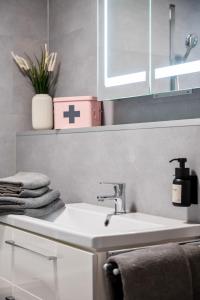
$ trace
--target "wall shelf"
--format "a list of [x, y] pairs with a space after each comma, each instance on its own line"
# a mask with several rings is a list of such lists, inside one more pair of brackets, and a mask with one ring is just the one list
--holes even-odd
[[118, 125], [100, 126], [95, 127], [79, 128], [72, 129], [50, 130], [34, 130], [21, 132], [17, 133], [18, 138], [19, 137], [23, 136], [52, 135], [65, 134], [86, 133], [104, 132], [113, 131], [117, 131], [138, 130], [146, 129], [161, 128], [174, 127], [195, 126], [200, 126], [200, 118], [195, 119], [173, 120], [172, 121], [150, 122], [145, 123], [123, 124]]

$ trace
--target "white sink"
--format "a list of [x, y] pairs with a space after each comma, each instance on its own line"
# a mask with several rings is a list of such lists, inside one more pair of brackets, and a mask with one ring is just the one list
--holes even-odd
[[90, 205], [82, 203], [83, 204], [75, 204], [66, 206], [64, 213], [56, 213], [44, 219], [65, 228], [69, 228], [75, 231], [83, 232], [85, 234], [91, 234], [95, 236], [109, 235], [114, 234], [122, 234], [130, 232], [140, 232], [145, 230], [149, 230], [157, 228], [162, 227], [160, 224], [143, 220], [136, 218], [136, 214], [116, 215], [111, 218], [108, 226], [104, 225], [105, 220], [108, 213], [112, 213], [113, 209]]
[[76, 204], [69, 204], [63, 209], [43, 219], [38, 219], [25, 216], [15, 215], [11, 215], [0, 217], [0, 222], [37, 233], [42, 235], [60, 240], [64, 242], [76, 245], [80, 247], [88, 248], [98, 250], [105, 250], [123, 248], [135, 245], [135, 246], [148, 243], [155, 243], [169, 240], [194, 238], [200, 236], [200, 224], [188, 224], [183, 221], [149, 215], [138, 213], [130, 213], [125, 215], [115, 216], [112, 217], [110, 223], [107, 227], [104, 224], [107, 214], [112, 213], [113, 209], [100, 206], [91, 205], [84, 203], [78, 203]]

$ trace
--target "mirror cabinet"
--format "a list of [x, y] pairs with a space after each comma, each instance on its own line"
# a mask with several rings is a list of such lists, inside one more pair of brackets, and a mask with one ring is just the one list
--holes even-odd
[[98, 95], [100, 99], [105, 100], [121, 99], [131, 97], [154, 94], [187, 92], [192, 89], [200, 87], [200, 0], [139, 0], [98, 0]]

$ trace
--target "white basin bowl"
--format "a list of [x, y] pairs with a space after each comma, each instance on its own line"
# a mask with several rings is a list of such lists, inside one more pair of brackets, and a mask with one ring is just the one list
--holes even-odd
[[194, 238], [200, 236], [200, 224], [188, 224], [183, 221], [138, 213], [131, 213], [124, 215], [113, 216], [110, 221], [110, 224], [106, 227], [104, 224], [107, 214], [112, 213], [114, 209], [82, 203], [78, 203], [76, 204], [69, 204], [63, 209], [43, 219], [39, 219], [18, 215], [11, 215], [0, 217], [0, 222], [1, 222], [39, 234], [81, 247], [99, 250], [104, 250], [125, 248], [131, 246], [136, 246], [149, 243], [155, 243], [172, 240]]
[[75, 204], [66, 206], [65, 210], [61, 214], [58, 212], [45, 218], [48, 221], [58, 225], [65, 228], [69, 228], [75, 231], [83, 232], [85, 234], [91, 234], [97, 236], [116, 234], [121, 234], [133, 232], [140, 232], [145, 230], [149, 230], [157, 228], [162, 227], [160, 224], [139, 219], [137, 214], [115, 215], [111, 217], [109, 225], [105, 227], [104, 223], [106, 219], [107, 214], [113, 212], [113, 209], [106, 208], [98, 206], [93, 206], [86, 204]]

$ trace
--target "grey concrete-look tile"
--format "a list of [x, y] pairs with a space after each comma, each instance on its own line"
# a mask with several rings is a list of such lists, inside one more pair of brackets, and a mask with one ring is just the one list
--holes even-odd
[[97, 2], [92, 0], [71, 0], [67, 1], [63, 0], [50, 0], [50, 30], [52, 38], [58, 37], [58, 35], [68, 34], [81, 28], [86, 28], [89, 30], [96, 27], [97, 19]]
[[39, 39], [41, 38], [42, 39], [46, 38], [47, 34], [47, 1], [45, 0], [36, 0], [32, 1], [22, 0], [17, 0], [16, 3], [15, 13], [14, 18], [15, 16], [16, 23], [13, 29], [13, 32], [15, 36], [22, 37], [30, 37]]
[[12, 90], [13, 86], [12, 75], [12, 65], [10, 56], [10, 50], [12, 46], [12, 39], [8, 37], [2, 36], [0, 36], [0, 54], [1, 52], [0, 59], [0, 110], [0, 114], [11, 113], [12, 111]]
[[14, 32], [14, 28], [16, 27], [16, 20], [15, 16], [17, 3], [17, 0], [2, 0], [4, 1], [0, 1], [0, 24], [1, 22], [0, 31], [0, 35], [12, 36]]
[[0, 163], [0, 176], [6, 176], [12, 174], [16, 171], [16, 131], [31, 129], [31, 100], [33, 93], [31, 86], [28, 86], [27, 83], [19, 71], [14, 63], [10, 53], [13, 49], [19, 56], [25, 52], [29, 54], [37, 54], [40, 50], [47, 38], [47, 0], [41, 0], [31, 1], [23, 0], [4, 0], [0, 2], [0, 54], [0, 95], [0, 142], [1, 140], [0, 154], [1, 158]]
[[8, 176], [15, 173], [16, 169], [16, 150], [15, 135], [16, 134], [4, 132], [6, 133], [0, 133], [0, 139], [3, 146], [4, 147], [0, 147], [0, 158], [1, 156], [0, 165], [0, 177], [3, 177]]
[[16, 132], [21, 132], [29, 130], [32, 130], [32, 115], [27, 113], [25, 114], [17, 114], [14, 116], [16, 129]]
[[12, 93], [12, 84], [11, 82], [9, 87], [1, 84], [0, 82], [0, 115], [5, 114], [12, 113], [12, 98], [13, 100]]
[[12, 61], [11, 57], [12, 45], [12, 38], [0, 35], [0, 73], [1, 71], [0, 85], [9, 87], [10, 86], [12, 90]]
[[[64, 66], [61, 66], [61, 70], [57, 86], [56, 92], [56, 96], [65, 96], [88, 95], [92, 95], [96, 96], [97, 92], [96, 83], [96, 76], [95, 67], [96, 57], [91, 56], [93, 57], [88, 57], [83, 61], [74, 63], [70, 62]], [[93, 70], [92, 68], [93, 65]]]
[[96, 39], [91, 33], [91, 35], [84, 29], [79, 29], [69, 34], [58, 37], [53, 40], [50, 41], [50, 45], [52, 45], [53, 50], [57, 51], [61, 60], [62, 64], [64, 64], [66, 60], [67, 61], [71, 61], [75, 62], [77, 60], [83, 60], [92, 55], [96, 55], [96, 50], [97, 48], [96, 43]]
[[[64, 36], [64, 38], [58, 38], [50, 42], [50, 45], [59, 45], [58, 52], [58, 56], [61, 63], [61, 68], [58, 83], [56, 95], [62, 96], [67, 95], [78, 95], [91, 94], [96, 95], [97, 91], [97, 66], [96, 49], [95, 38], [89, 42], [90, 38], [84, 28], [70, 34]], [[56, 52], [58, 50], [55, 48]]]
[[[52, 179], [53, 186], [61, 190], [63, 197], [66, 202], [75, 202], [80, 201], [92, 203], [97, 203], [96, 197], [99, 193], [112, 192], [107, 188], [99, 185], [100, 181], [126, 182], [127, 186], [127, 208], [130, 209], [134, 207], [137, 211], [174, 218], [196, 220], [200, 220], [198, 213], [200, 209], [199, 206], [195, 212], [191, 209], [173, 207], [171, 203], [171, 193], [174, 170], [175, 166], [169, 164], [169, 160], [174, 157], [183, 156], [188, 157], [188, 164], [200, 177], [199, 156], [197, 144], [200, 137], [200, 130], [199, 126], [192, 126], [190, 127], [178, 127], [160, 128], [118, 131], [94, 132], [70, 134], [22, 136], [17, 137], [17, 166], [18, 170], [23, 168], [36, 170], [42, 172], [46, 172]], [[103, 204], [113, 206], [113, 204], [107, 203]], [[39, 157], [36, 153], [41, 153]]]
[[41, 57], [41, 53], [42, 47], [44, 50], [44, 46], [46, 42], [47, 44], [47, 39], [45, 38], [38, 38], [34, 39], [30, 37], [21, 38], [15, 37], [13, 37], [13, 51], [17, 53], [18, 55], [25, 56], [26, 54], [30, 57], [34, 59], [35, 56], [40, 57]]
[[47, 0], [36, 0], [32, 1], [20, 0], [4, 0], [0, 2], [0, 21], [1, 19], [0, 34], [3, 35], [23, 37], [45, 38], [47, 33], [46, 23], [47, 17]]
[[87, 95], [85, 94], [97, 95], [97, 2], [90, 0], [83, 1], [79, 0], [74, 1], [54, 0], [50, 0], [50, 48], [58, 52], [58, 57], [61, 63], [61, 69], [56, 92], [56, 96]]

